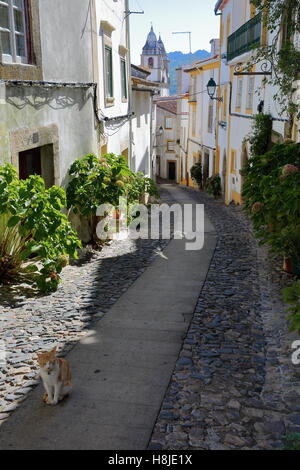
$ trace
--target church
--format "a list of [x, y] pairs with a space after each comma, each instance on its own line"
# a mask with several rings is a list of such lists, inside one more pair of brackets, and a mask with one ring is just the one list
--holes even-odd
[[168, 58], [163, 41], [162, 40], [160, 35], [158, 40], [157, 37], [153, 29], [152, 25], [150, 32], [148, 35], [147, 40], [142, 52], [141, 59], [141, 65], [151, 71], [151, 75], [149, 76], [149, 80], [160, 84], [160, 96], [169, 96], [170, 86], [170, 73], [169, 62]]

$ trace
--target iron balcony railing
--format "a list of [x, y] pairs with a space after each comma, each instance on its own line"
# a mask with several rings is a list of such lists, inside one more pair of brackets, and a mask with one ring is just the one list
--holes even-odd
[[227, 61], [230, 61], [236, 57], [247, 52], [261, 44], [262, 30], [262, 14], [260, 13], [246, 23], [236, 31], [228, 37], [227, 57]]

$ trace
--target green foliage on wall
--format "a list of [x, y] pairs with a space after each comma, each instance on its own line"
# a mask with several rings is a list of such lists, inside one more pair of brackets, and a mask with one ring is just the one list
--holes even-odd
[[200, 190], [203, 186], [203, 179], [202, 164], [199, 162], [192, 167], [190, 171], [192, 179], [198, 184]]
[[287, 256], [294, 256], [300, 260], [300, 144], [287, 143], [274, 146], [270, 151], [261, 156], [255, 156], [250, 159], [244, 171], [244, 179], [243, 198], [245, 202], [245, 209], [253, 223], [254, 229], [262, 244], [268, 244], [274, 252]]
[[97, 242], [96, 227], [99, 221], [96, 215], [98, 207], [104, 204], [109, 204], [117, 208], [121, 197], [127, 198], [128, 204], [132, 204], [136, 202], [143, 202], [143, 198], [146, 193], [154, 197], [159, 197], [159, 193], [152, 179], [146, 177], [141, 173], [136, 174], [130, 170], [124, 157], [112, 154], [108, 154], [100, 159], [95, 155], [89, 154], [83, 158], [75, 161], [70, 168], [69, 174], [71, 179], [67, 189], [67, 207], [75, 213], [87, 218], [90, 224], [91, 240]]
[[55, 186], [46, 190], [44, 180], [38, 176], [30, 176], [26, 181], [19, 180], [15, 168], [8, 163], [0, 167], [0, 281], [4, 283], [17, 280], [33, 283], [43, 292], [48, 292], [56, 289], [60, 281], [60, 274], [63, 268], [68, 262], [70, 256], [76, 258], [78, 249], [81, 245], [67, 218], [62, 211], [66, 204], [65, 190]]
[[250, 136], [248, 138], [250, 145], [250, 152], [252, 156], [265, 154], [270, 148], [272, 132], [273, 120], [271, 115], [259, 114], [256, 115]]
[[220, 197], [222, 193], [222, 190], [221, 179], [220, 175], [214, 175], [206, 180], [206, 190], [208, 193], [216, 198]]

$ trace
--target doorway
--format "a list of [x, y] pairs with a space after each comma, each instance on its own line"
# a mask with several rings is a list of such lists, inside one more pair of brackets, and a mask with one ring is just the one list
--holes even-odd
[[209, 177], [209, 157], [210, 159], [209, 153], [204, 152], [203, 170], [203, 186], [205, 189], [207, 180]]
[[44, 146], [31, 149], [20, 152], [18, 157], [19, 161], [19, 178], [24, 181], [32, 175], [39, 175], [44, 179], [46, 188], [49, 188], [54, 185], [54, 170], [53, 145], [49, 144]]
[[168, 179], [171, 181], [176, 181], [176, 162], [168, 162]]
[[20, 179], [24, 180], [28, 178], [29, 176], [33, 175], [37, 175], [41, 176], [42, 172], [41, 155], [40, 148], [33, 149], [27, 150], [19, 153], [19, 175]]
[[226, 192], [226, 184], [227, 166], [227, 161], [226, 152], [224, 152], [223, 158], [222, 175], [222, 190], [224, 196]]

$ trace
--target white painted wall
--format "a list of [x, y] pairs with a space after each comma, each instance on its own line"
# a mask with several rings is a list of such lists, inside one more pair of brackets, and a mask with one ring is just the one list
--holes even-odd
[[[237, 90], [238, 77], [233, 75], [232, 70], [232, 80], [230, 73], [230, 66], [233, 70], [237, 63], [242, 63], [246, 64], [251, 57], [251, 53], [247, 53], [234, 59], [229, 64], [225, 58], [221, 60], [221, 71], [220, 75], [221, 93], [224, 98], [224, 88], [226, 84], [228, 89], [226, 107], [227, 111], [226, 128], [219, 126], [220, 166], [220, 172], [222, 176], [225, 174], [224, 161], [224, 155], [227, 159], [227, 167], [228, 203], [233, 199], [233, 192], [240, 194], [242, 189], [242, 179], [240, 172], [242, 164], [243, 148], [247, 148], [249, 154], [249, 146], [244, 141], [251, 131], [253, 121], [250, 117], [256, 114], [258, 105], [261, 100], [265, 101], [264, 113], [270, 113], [274, 118], [279, 120], [274, 121], [273, 129], [284, 137], [284, 123], [280, 120], [287, 117], [279, 115], [280, 110], [272, 98], [277, 90], [269, 85], [262, 86], [263, 76], [255, 76], [254, 89], [258, 91], [254, 94], [253, 105], [253, 114], [246, 110], [246, 96], [248, 84], [248, 77], [244, 76], [238, 79], [243, 80], [243, 96], [242, 105], [240, 110], [236, 110]], [[250, 0], [229, 0], [222, 11], [223, 33], [221, 53], [226, 55], [227, 51], [227, 37], [226, 33], [227, 19], [230, 15], [230, 27], [229, 34], [233, 33], [241, 26], [250, 19]], [[231, 153], [233, 149], [237, 152], [237, 170], [236, 174], [231, 174]], [[222, 107], [220, 107], [217, 120], [222, 122]], [[271, 43], [273, 34], [269, 32], [267, 40]], [[228, 136], [229, 129], [228, 128], [229, 118], [231, 122], [230, 131], [230, 135]], [[257, 64], [257, 70], [260, 70], [260, 64]], [[232, 86], [232, 96], [230, 91]]]
[[[197, 161], [201, 161], [203, 166], [208, 165], [209, 176], [212, 176], [215, 172], [216, 135], [216, 112], [217, 106], [216, 101], [212, 101], [208, 95], [207, 90], [207, 85], [211, 77], [218, 83], [218, 63], [215, 58], [196, 63], [201, 73], [190, 75], [190, 88], [191, 92], [190, 96], [189, 117], [188, 165], [188, 172]], [[212, 125], [209, 129], [209, 108], [211, 102], [213, 107]], [[193, 132], [193, 115], [196, 111], [196, 116], [195, 135]], [[215, 67], [209, 70], [204, 70], [204, 67]]]
[[47, 81], [68, 81], [93, 82], [93, 76], [91, 34], [90, 0], [39, 0], [41, 37], [43, 72], [43, 78]]
[[[24, 144], [24, 150], [40, 146], [39, 141], [34, 144], [33, 133], [40, 133], [42, 128], [52, 125], [56, 126], [58, 134], [58, 158], [56, 162], [56, 184], [66, 184], [67, 173], [72, 162], [88, 153], [97, 152], [98, 147], [93, 106], [93, 95], [92, 90], [62, 88], [50, 89], [35, 87], [13, 87], [2, 85], [2, 99], [0, 103], [0, 163], [6, 162], [12, 162], [11, 145], [11, 136], [13, 132], [26, 130], [29, 137]], [[89, 0], [40, 0], [40, 13], [43, 77], [45, 81], [74, 82], [91, 82], [93, 76], [89, 8]], [[15, 75], [14, 79], [20, 78]]]
[[[163, 130], [162, 136], [157, 136], [156, 141], [156, 155], [160, 157], [160, 177], [164, 179], [168, 179], [168, 162], [176, 162], [176, 182], [179, 183], [180, 175], [180, 161], [178, 157], [178, 146], [176, 142], [177, 138], [177, 118], [176, 114], [171, 113], [159, 107], [157, 103], [156, 110], [156, 133], [158, 133], [161, 126]], [[165, 118], [167, 117], [172, 119], [173, 126], [170, 130], [165, 128]], [[168, 141], [174, 141], [174, 152], [168, 152], [167, 147]]]
[[134, 90], [133, 93], [133, 109], [135, 114], [132, 120], [132, 171], [141, 172], [150, 178], [152, 175], [152, 156], [151, 154], [152, 150], [151, 139], [151, 117], [152, 97], [149, 92], [138, 91]]
[[[116, 1], [110, 0], [105, 1], [101, 0], [96, 0], [96, 19], [98, 30], [98, 42], [97, 49], [99, 68], [99, 106], [102, 114], [109, 118], [126, 115], [130, 112], [129, 91], [128, 92], [128, 100], [122, 103], [121, 88], [121, 84], [120, 47], [128, 47], [126, 36], [127, 28], [127, 24], [124, 13], [126, 9], [126, 0], [120, 0]], [[125, 120], [122, 124], [110, 123], [105, 124], [101, 144], [106, 145], [109, 153], [121, 154], [125, 149], [129, 149], [129, 121]], [[113, 78], [114, 100], [113, 105], [108, 106], [105, 100], [105, 94], [104, 87], [105, 80], [104, 75], [105, 71], [104, 64], [104, 54], [105, 34], [104, 29], [100, 22], [104, 20], [109, 23], [114, 29], [111, 34], [111, 39], [113, 58]], [[128, 61], [128, 53], [127, 56], [127, 67], [129, 66]]]

